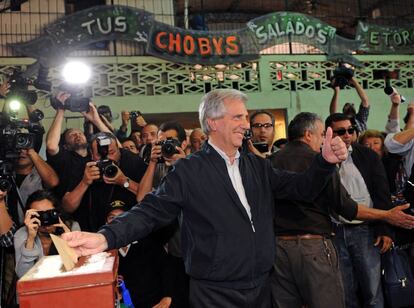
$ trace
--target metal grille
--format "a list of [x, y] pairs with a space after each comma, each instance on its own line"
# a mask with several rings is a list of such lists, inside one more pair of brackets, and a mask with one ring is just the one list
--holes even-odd
[[[107, 63], [102, 63], [102, 58], [95, 58], [98, 63], [93, 64], [93, 77], [83, 90], [85, 95], [98, 97], [119, 96], [158, 96], [175, 94], [180, 95], [203, 94], [218, 88], [235, 88], [247, 93], [258, 93], [266, 91], [291, 91], [312, 90], [316, 91], [329, 89], [330, 85], [328, 80], [335, 68], [335, 63], [325, 61], [325, 56], [311, 55], [307, 56], [264, 56], [258, 61], [229, 65], [221, 65], [211, 66], [178, 64], [147, 57], [121, 58], [113, 59]], [[384, 80], [375, 80], [373, 76], [376, 70], [399, 70], [399, 80], [392, 80], [393, 86], [400, 88], [413, 88], [414, 59], [409, 56], [357, 56], [366, 66], [355, 71], [355, 75], [365, 89], [382, 89], [384, 85]], [[24, 70], [29, 63], [28, 59], [12, 59], [17, 63], [25, 63], [13, 66], [9, 65], [0, 65], [0, 74], [10, 72], [13, 68], [18, 67]], [[53, 68], [49, 74], [49, 78], [55, 86], [61, 83], [60, 68]], [[39, 97], [44, 97], [47, 93], [39, 91]], [[94, 58], [90, 58], [92, 64]]]
[[[329, 79], [336, 66], [335, 63], [323, 61], [311, 61], [311, 56], [301, 58], [296, 61], [275, 61], [269, 56], [270, 79], [273, 90], [321, 90], [330, 89], [330, 84]], [[413, 88], [413, 70], [414, 60], [408, 56], [396, 57], [383, 57], [383, 61], [380, 57], [374, 57], [378, 60], [368, 60], [370, 57], [357, 57], [364, 62], [364, 67], [355, 71], [355, 76], [363, 85], [364, 89], [382, 89], [384, 86], [384, 80], [380, 79], [374, 79], [374, 72], [380, 70], [399, 70], [399, 80], [391, 80], [394, 86], [400, 88]]]

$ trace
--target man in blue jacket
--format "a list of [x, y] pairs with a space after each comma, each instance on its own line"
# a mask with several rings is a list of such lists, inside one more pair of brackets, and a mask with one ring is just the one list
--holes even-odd
[[190, 302], [193, 307], [258, 307], [271, 307], [269, 273], [272, 267], [274, 254], [273, 212], [273, 200], [274, 196], [299, 200], [311, 200], [316, 197], [335, 170], [335, 164], [347, 158], [345, 144], [338, 138], [332, 139], [332, 131], [328, 129], [321, 155], [317, 156], [311, 167], [303, 174], [290, 173], [272, 169], [269, 162], [252, 154], [240, 155], [239, 151], [245, 132], [249, 127], [248, 113], [245, 105], [247, 101], [247, 96], [236, 90], [221, 89], [212, 91], [203, 98], [199, 110], [199, 114], [201, 125], [208, 138], [202, 150], [178, 161], [155, 192], [147, 195], [139, 205], [104, 227], [97, 233], [74, 232], [64, 236], [70, 246], [74, 247], [79, 255], [88, 255], [109, 249], [118, 248], [144, 237], [152, 231], [171, 222], [182, 212], [182, 247], [186, 270], [190, 278]]

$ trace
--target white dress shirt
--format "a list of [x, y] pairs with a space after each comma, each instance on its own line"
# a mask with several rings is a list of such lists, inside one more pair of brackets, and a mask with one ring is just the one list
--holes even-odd
[[[227, 170], [233, 186], [240, 200], [248, 215], [251, 221], [251, 211], [250, 206], [246, 197], [245, 190], [243, 185], [241, 176], [239, 168], [239, 163], [240, 153], [241, 152], [237, 151], [233, 164], [230, 163], [230, 160], [226, 153], [219, 148], [215, 145], [208, 139], [208, 142], [219, 154], [226, 162]], [[252, 226], [254, 231], [253, 224]]]

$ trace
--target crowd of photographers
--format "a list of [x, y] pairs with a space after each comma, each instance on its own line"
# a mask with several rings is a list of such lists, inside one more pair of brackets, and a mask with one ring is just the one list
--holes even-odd
[[[365, 91], [350, 71], [344, 69], [339, 77], [332, 80], [333, 95], [329, 109], [331, 114], [324, 123], [316, 114], [302, 112], [289, 124], [288, 139], [275, 140], [275, 118], [271, 112], [260, 110], [250, 114], [250, 131], [246, 134], [241, 153], [253, 153], [271, 161], [274, 167], [301, 172], [309, 165], [306, 157], [312, 158], [320, 149], [326, 127], [331, 127], [335, 136], [339, 136], [345, 143], [349, 151], [349, 157], [338, 169], [338, 186], [318, 206], [335, 198], [336, 194], [342, 196], [335, 214], [325, 209], [313, 211], [309, 205], [291, 204], [285, 200], [276, 200], [275, 227], [275, 235], [278, 240], [278, 255], [272, 280], [272, 290], [276, 295], [274, 301], [275, 307], [384, 307], [380, 275], [380, 255], [389, 249], [393, 243], [410, 247], [413, 234], [390, 228], [386, 223], [370, 224], [356, 219], [356, 214], [347, 203], [363, 204], [367, 207], [388, 210], [395, 204], [401, 204], [414, 198], [414, 176], [412, 170], [414, 159], [414, 104], [408, 104], [404, 130], [400, 130], [399, 109], [403, 98], [392, 88], [385, 89], [391, 100], [390, 114], [385, 124], [385, 133], [368, 129], [367, 122], [371, 106]], [[33, 126], [13, 118], [12, 111], [5, 109], [0, 118], [2, 131], [0, 157], [0, 244], [3, 252], [2, 289], [2, 301], [10, 306], [15, 300], [16, 280], [24, 275], [40, 257], [57, 253], [49, 235], [76, 230], [96, 232], [102, 226], [139, 203], [146, 194], [156, 189], [176, 161], [200, 150], [207, 137], [199, 127], [187, 133], [178, 122], [147, 123], [141, 113], [123, 111], [121, 115], [122, 124], [118, 129], [112, 126], [113, 115], [108, 106], [95, 106], [88, 100], [69, 106], [70, 94], [61, 91], [52, 101], [56, 114], [46, 136], [46, 161], [39, 154], [44, 132], [38, 118]], [[157, 231], [141, 241], [131, 243], [120, 250], [120, 272], [136, 307], [188, 307], [188, 278], [185, 272], [180, 240], [181, 217], [171, 224]], [[303, 245], [299, 254], [291, 244], [315, 240], [323, 239], [323, 257], [329, 261], [328, 273], [307, 263], [308, 269], [286, 271], [288, 263], [279, 252], [284, 251], [291, 261], [303, 254], [315, 255], [310, 246]], [[349, 84], [362, 100], [357, 112], [353, 103], [346, 103], [339, 114], [338, 108], [341, 89]], [[70, 128], [62, 130], [67, 109], [82, 112], [85, 119], [84, 130]], [[7, 96], [9, 86], [5, 82], [0, 89], [0, 94]], [[36, 114], [30, 104], [26, 104], [28, 115]], [[339, 286], [335, 292], [328, 291], [327, 284]], [[21, 128], [27, 129], [31, 134], [21, 134]], [[326, 282], [316, 284], [314, 279]], [[298, 211], [291, 211], [293, 205]]]

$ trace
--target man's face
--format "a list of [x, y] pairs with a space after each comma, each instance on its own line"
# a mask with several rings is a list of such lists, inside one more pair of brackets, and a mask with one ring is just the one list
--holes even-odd
[[146, 125], [142, 130], [141, 139], [142, 137], [142, 143], [145, 144], [151, 144], [155, 139], [156, 141], [157, 137], [158, 127], [155, 125]]
[[71, 129], [66, 132], [65, 137], [65, 141], [66, 145], [69, 150], [75, 150], [81, 148], [86, 148], [87, 146], [87, 142], [86, 138], [84, 134], [81, 130], [77, 129]]
[[113, 119], [112, 120], [112, 116], [110, 112], [104, 112], [100, 114], [107, 119], [109, 123], [111, 123]]
[[141, 132], [135, 132], [133, 133], [132, 133], [130, 137], [134, 143], [135, 143], [136, 147], [140, 147], [143, 143], [142, 139], [141, 138]]
[[122, 145], [123, 148], [133, 153], [138, 154], [138, 150], [135, 144], [132, 140], [127, 140], [123, 142]]
[[175, 130], [171, 129], [164, 132], [160, 130], [158, 133], [158, 140], [167, 140], [165, 139], [170, 138], [178, 140], [178, 134]]
[[[177, 130], [171, 129], [164, 132], [160, 130], [158, 133], [158, 140], [166, 140], [169, 138], [175, 139], [179, 141], [178, 136]], [[185, 150], [186, 146], [186, 140], [182, 142], [180, 147], [184, 150]]]
[[272, 123], [272, 120], [270, 116], [266, 114], [257, 114], [259, 115], [255, 116], [251, 123], [253, 137], [252, 135], [252, 141], [255, 142], [266, 142], [269, 146], [269, 147], [273, 144], [274, 136], [274, 127]]
[[325, 134], [325, 129], [324, 124], [320, 121], [316, 121], [315, 124], [315, 130], [310, 132], [311, 139], [310, 140], [310, 144], [309, 144], [312, 149], [317, 152], [320, 152], [321, 147], [323, 143]]
[[[120, 161], [121, 154], [117, 144], [115, 140], [111, 139], [111, 142], [109, 146], [108, 144], [108, 153], [107, 158], [113, 161], [118, 162]], [[92, 158], [95, 162], [96, 161], [102, 158], [98, 152], [97, 143], [97, 142], [95, 139], [92, 143]]]
[[17, 162], [17, 167], [21, 168], [26, 167], [33, 165], [33, 163], [30, 158], [28, 154], [28, 149], [22, 149], [19, 154], [19, 158]]
[[245, 131], [251, 127], [248, 120], [248, 113], [245, 105], [242, 101], [238, 100], [225, 100], [224, 103], [226, 111], [223, 117], [218, 119], [209, 119], [210, 126], [211, 126], [214, 132], [211, 134], [212, 138], [214, 133], [214, 142], [223, 150], [237, 150], [242, 144], [244, 136]]
[[356, 140], [356, 131], [354, 127], [351, 123], [350, 120], [344, 120], [342, 121], [332, 122], [331, 126], [332, 126], [333, 133], [333, 137], [339, 136], [344, 142], [345, 143], [347, 148]]
[[206, 139], [206, 137], [204, 133], [202, 131], [198, 130], [195, 130], [191, 133], [190, 138], [191, 146], [194, 152], [200, 150], [202, 145]]
[[125, 212], [123, 209], [115, 209], [111, 211], [107, 216], [106, 221], [108, 224], [112, 222], [113, 219], [122, 214]]

